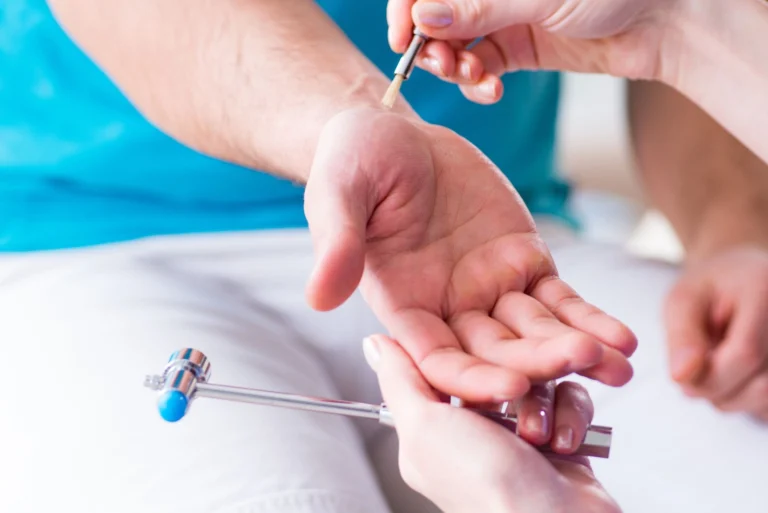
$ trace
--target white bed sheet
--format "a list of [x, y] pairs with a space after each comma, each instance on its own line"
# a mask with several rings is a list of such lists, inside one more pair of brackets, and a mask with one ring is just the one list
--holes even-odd
[[593, 302], [628, 323], [638, 336], [640, 345], [632, 360], [636, 375], [627, 387], [613, 389], [580, 379], [590, 390], [598, 411], [594, 423], [614, 426], [614, 441], [610, 460], [594, 460], [594, 469], [605, 486], [619, 502], [626, 513], [672, 512], [711, 513], [719, 512], [768, 513], [768, 427], [742, 415], [720, 413], [705, 401], [689, 399], [668, 376], [665, 338], [661, 321], [663, 298], [677, 275], [677, 269], [667, 264], [639, 260], [614, 250], [596, 251], [594, 245], [577, 245], [556, 246], [553, 252], [563, 277]]

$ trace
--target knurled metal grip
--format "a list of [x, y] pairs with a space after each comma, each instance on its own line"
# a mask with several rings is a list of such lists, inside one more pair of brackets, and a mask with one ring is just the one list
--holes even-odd
[[418, 55], [428, 40], [427, 36], [417, 29], [414, 32], [412, 40], [408, 48], [401, 58], [395, 70], [395, 74], [403, 76], [407, 80], [410, 76], [413, 70]]
[[158, 398], [158, 409], [162, 418], [169, 422], [176, 422], [184, 417], [194, 396], [198, 383], [206, 383], [210, 376], [210, 363], [207, 357], [201, 351], [190, 348], [186, 348], [173, 353], [160, 378], [154, 377], [148, 377], [146, 385], [161, 391]]

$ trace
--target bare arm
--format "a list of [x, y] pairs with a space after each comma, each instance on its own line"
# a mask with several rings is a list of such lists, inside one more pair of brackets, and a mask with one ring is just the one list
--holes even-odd
[[764, 0], [683, 0], [685, 6], [675, 32], [668, 37], [663, 52], [669, 56], [660, 72], [660, 79], [685, 94], [708, 112], [762, 159], [768, 161], [768, 72], [768, 3]]
[[[353, 45], [313, 0], [49, 0], [52, 9], [67, 32], [109, 75], [150, 121], [188, 146], [215, 157], [274, 173], [302, 183], [307, 179], [319, 134], [326, 121], [343, 109], [378, 104], [389, 82]], [[412, 113], [402, 100], [395, 108]]]
[[740, 244], [768, 243], [768, 166], [742, 145], [711, 118], [690, 101], [668, 87], [657, 83], [638, 82], [630, 84], [630, 117], [636, 155], [648, 194], [653, 203], [670, 219], [688, 252], [690, 259], [703, 258], [717, 250]]

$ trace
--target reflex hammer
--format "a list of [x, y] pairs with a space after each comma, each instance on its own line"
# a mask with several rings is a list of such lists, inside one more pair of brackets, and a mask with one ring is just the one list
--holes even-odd
[[[189, 347], [173, 353], [161, 375], [147, 375], [143, 384], [147, 387], [158, 392], [157, 406], [161, 417], [168, 422], [176, 422], [185, 417], [193, 400], [200, 398], [208, 398], [286, 408], [372, 419], [388, 426], [394, 427], [394, 420], [385, 404], [371, 404], [253, 389], [213, 384], [208, 382], [211, 371], [210, 360], [200, 351]], [[584, 441], [575, 454], [585, 456], [609, 458], [612, 436], [612, 428], [593, 425], [588, 428]], [[517, 426], [516, 416], [496, 411], [474, 410], [474, 411], [514, 432]], [[547, 446], [537, 446], [540, 452], [551, 452], [551, 448]]]

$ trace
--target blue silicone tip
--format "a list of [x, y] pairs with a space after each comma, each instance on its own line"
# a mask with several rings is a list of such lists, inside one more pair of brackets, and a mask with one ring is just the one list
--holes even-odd
[[168, 422], [176, 422], [182, 419], [187, 411], [188, 403], [188, 399], [183, 393], [178, 390], [168, 390], [161, 395], [158, 401], [158, 407], [161, 417]]

